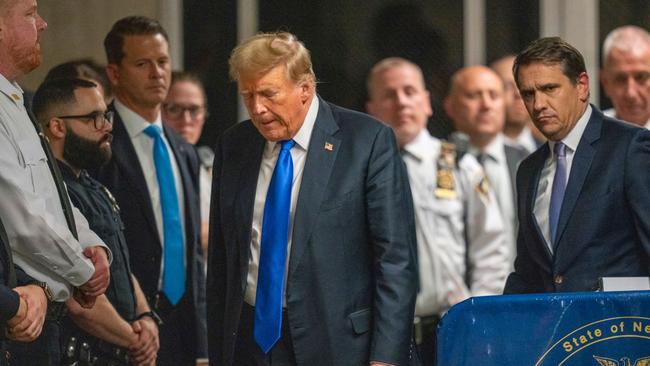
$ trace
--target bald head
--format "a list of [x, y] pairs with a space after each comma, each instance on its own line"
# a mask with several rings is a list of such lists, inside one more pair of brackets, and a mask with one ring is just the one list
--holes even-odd
[[643, 29], [635, 26], [623, 26], [612, 31], [606, 38], [603, 45], [603, 66], [600, 77], [605, 93], [611, 100], [616, 112], [616, 117], [640, 126], [645, 126], [650, 119], [650, 34]]
[[491, 142], [503, 129], [505, 120], [504, 84], [496, 73], [488, 67], [482, 66], [473, 66], [460, 69], [452, 77], [450, 91], [444, 103], [445, 111], [453, 121], [456, 129], [469, 135], [473, 145], [482, 148]]
[[426, 89], [421, 69], [415, 64], [405, 59], [399, 58], [387, 58], [377, 63], [371, 70], [367, 81], [369, 99], [366, 105], [368, 113], [379, 119], [388, 125], [394, 130], [399, 145], [403, 146], [415, 139], [426, 126], [427, 120], [432, 114], [432, 110], [429, 97], [429, 93]]

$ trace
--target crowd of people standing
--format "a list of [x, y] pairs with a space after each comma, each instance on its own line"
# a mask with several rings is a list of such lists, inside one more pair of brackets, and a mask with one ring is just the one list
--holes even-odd
[[[229, 68], [250, 118], [231, 127], [209, 148], [196, 146], [208, 114], [206, 93], [198, 75], [172, 70], [168, 34], [157, 20], [139, 15], [118, 19], [104, 39], [106, 67], [89, 60], [70, 61], [51, 69], [31, 98], [16, 82], [41, 64], [40, 34], [48, 28], [34, 0], [0, 0], [0, 327], [1, 365], [436, 365], [436, 327], [448, 308], [470, 297], [508, 293], [594, 291], [603, 276], [648, 276], [650, 272], [650, 215], [645, 207], [650, 195], [650, 103], [650, 34], [638, 27], [626, 26], [613, 30], [604, 42], [601, 81], [615, 108], [604, 113], [589, 102], [589, 78], [581, 52], [557, 36], [535, 40], [517, 55], [507, 55], [488, 65], [470, 65], [455, 71], [441, 111], [434, 111], [420, 66], [399, 56], [379, 60], [368, 73], [366, 111], [351, 111], [320, 97], [309, 49], [289, 32], [260, 33], [241, 42], [230, 54]], [[426, 125], [433, 113], [446, 113], [457, 131], [445, 140], [432, 136]]]

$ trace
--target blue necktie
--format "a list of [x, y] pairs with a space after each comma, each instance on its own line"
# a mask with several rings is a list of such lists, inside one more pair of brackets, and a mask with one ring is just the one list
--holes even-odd
[[183, 238], [180, 212], [176, 187], [170, 156], [161, 135], [160, 127], [152, 124], [143, 131], [154, 140], [153, 152], [157, 178], [159, 184], [161, 207], [162, 208], [164, 241], [163, 248], [163, 271], [162, 290], [170, 301], [172, 305], [176, 305], [184, 293], [185, 279]]
[[551, 238], [551, 242], [554, 243], [556, 238], [558, 221], [560, 216], [561, 209], [566, 187], [567, 175], [566, 159], [565, 150], [566, 146], [561, 142], [557, 142], [554, 147], [554, 155], [556, 162], [556, 170], [552, 187], [551, 200], [549, 210], [549, 221]]
[[269, 187], [265, 203], [262, 228], [261, 249], [256, 294], [254, 333], [255, 340], [264, 353], [268, 353], [280, 337], [281, 331], [284, 279], [289, 233], [291, 194], [293, 175], [293, 164], [290, 151], [295, 144], [294, 140], [281, 141], [281, 148]]

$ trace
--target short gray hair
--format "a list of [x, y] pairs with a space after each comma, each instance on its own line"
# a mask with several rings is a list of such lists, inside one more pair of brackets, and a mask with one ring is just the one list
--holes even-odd
[[643, 48], [650, 49], [650, 34], [644, 29], [640, 27], [632, 25], [625, 25], [617, 28], [611, 31], [604, 40], [602, 48], [602, 65], [605, 66], [607, 62], [607, 59], [612, 50], [615, 49], [627, 53], [639, 48]]

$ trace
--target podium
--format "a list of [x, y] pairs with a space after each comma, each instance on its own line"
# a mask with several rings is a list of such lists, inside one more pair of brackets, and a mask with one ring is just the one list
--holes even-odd
[[441, 321], [438, 330], [438, 366], [480, 365], [485, 366], [551, 366], [590, 366], [650, 366], [650, 291], [630, 292], [563, 293], [491, 296], [471, 298], [451, 308]]

